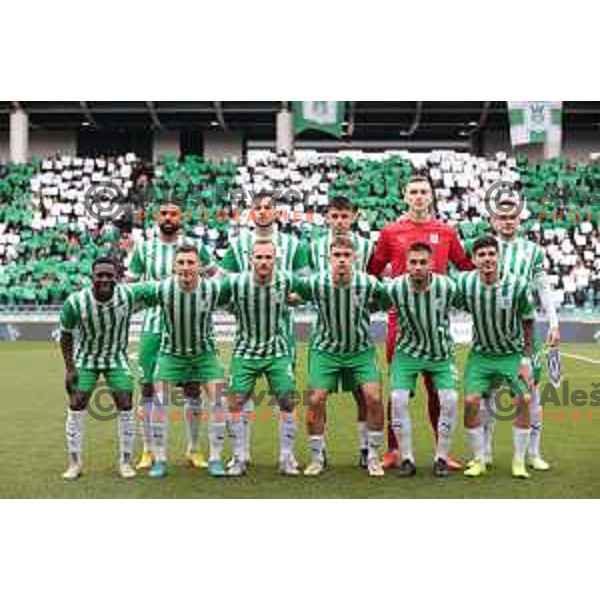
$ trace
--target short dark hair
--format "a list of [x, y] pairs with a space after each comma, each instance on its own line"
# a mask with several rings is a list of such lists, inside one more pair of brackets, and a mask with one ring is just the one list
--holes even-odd
[[329, 200], [328, 209], [334, 208], [338, 210], [348, 210], [354, 212], [356, 209], [352, 203], [350, 199], [345, 196], [338, 196], [333, 197]]
[[352, 250], [352, 251], [356, 251], [356, 247], [353, 240], [351, 236], [346, 234], [339, 234], [333, 236], [330, 244], [330, 250], [334, 248], [348, 248]]
[[424, 242], [415, 242], [410, 246], [408, 251], [411, 252], [424, 252], [431, 256], [433, 253], [433, 251], [430, 245]]
[[269, 198], [274, 205], [275, 201], [275, 192], [267, 190], [261, 190], [256, 193], [253, 199], [253, 203], [256, 207], [264, 198]]
[[118, 270], [118, 266], [117, 261], [114, 257], [110, 256], [102, 256], [95, 259], [92, 265], [92, 273], [96, 268], [96, 267], [103, 264], [107, 264], [113, 267]]
[[426, 182], [429, 186], [431, 190], [432, 194], [432, 205], [433, 213], [436, 214], [437, 212], [437, 198], [435, 192], [435, 188], [429, 172], [426, 168], [413, 171], [409, 179], [402, 190], [402, 194], [404, 194], [407, 188], [411, 183]]
[[472, 249], [472, 255], [474, 255], [480, 250], [484, 248], [492, 247], [498, 250], [499, 246], [497, 241], [494, 237], [490, 236], [484, 236], [475, 240]]
[[196, 257], [200, 259], [200, 254], [197, 246], [189, 242], [185, 242], [181, 244], [176, 248], [175, 256], [182, 253], [192, 253], [196, 255]]
[[428, 170], [422, 169], [424, 170], [414, 170], [411, 175], [407, 183], [407, 184], [419, 182], [424, 182], [428, 183], [433, 193], [434, 190], [434, 185]]

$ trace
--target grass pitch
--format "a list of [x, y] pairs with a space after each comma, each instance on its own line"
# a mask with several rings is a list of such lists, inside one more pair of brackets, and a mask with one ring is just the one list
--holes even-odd
[[[421, 389], [412, 405], [415, 453], [419, 472], [415, 478], [406, 481], [389, 472], [384, 479], [371, 479], [357, 467], [356, 409], [350, 395], [336, 395], [329, 398], [327, 440], [330, 469], [320, 478], [284, 478], [276, 473], [277, 444], [277, 423], [272, 419], [261, 421], [262, 411], [270, 408], [259, 408], [253, 435], [253, 465], [246, 477], [235, 480], [214, 480], [204, 471], [196, 471], [184, 465], [184, 428], [182, 422], [170, 424], [170, 473], [164, 481], [153, 481], [143, 475], [132, 481], [121, 481], [116, 473], [116, 422], [99, 422], [87, 417], [85, 436], [85, 476], [77, 482], [67, 483], [60, 478], [65, 465], [63, 368], [58, 346], [48, 343], [0, 342], [2, 418], [0, 422], [0, 497], [19, 498], [558, 498], [600, 498], [600, 407], [547, 404], [542, 449], [554, 468], [548, 473], [534, 473], [531, 481], [515, 481], [510, 478], [511, 427], [509, 422], [499, 422], [496, 433], [495, 467], [486, 477], [475, 481], [466, 480], [459, 472], [446, 480], [435, 480], [431, 474], [433, 443]], [[563, 356], [563, 371], [571, 392], [582, 389], [588, 396], [600, 382], [600, 364]], [[600, 361], [600, 346], [588, 344], [565, 344], [562, 352]], [[298, 390], [306, 388], [306, 346], [299, 346]], [[300, 422], [296, 454], [302, 465], [308, 460], [305, 429]], [[455, 434], [454, 453], [459, 456], [467, 454], [460, 423]], [[462, 373], [465, 353], [461, 351], [457, 362]], [[388, 380], [384, 376], [384, 392], [387, 398]], [[228, 349], [224, 347], [222, 355], [228, 359]]]

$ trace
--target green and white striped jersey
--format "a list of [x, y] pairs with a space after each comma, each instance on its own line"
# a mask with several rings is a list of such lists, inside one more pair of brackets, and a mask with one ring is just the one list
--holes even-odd
[[293, 277], [285, 271], [275, 270], [271, 283], [259, 286], [252, 271], [226, 277], [222, 282], [220, 303], [227, 306], [236, 315], [237, 323], [233, 355], [248, 359], [281, 357], [291, 355], [286, 319], [288, 295], [291, 291]]
[[504, 355], [522, 352], [524, 345], [522, 321], [534, 319], [534, 304], [530, 288], [526, 279], [509, 274], [490, 286], [483, 282], [478, 271], [458, 274], [456, 279], [459, 297], [460, 306], [472, 315], [474, 328], [473, 349], [479, 353], [494, 355]]
[[[282, 233], [276, 230], [272, 239], [276, 248], [277, 258], [276, 269], [292, 272], [300, 271], [308, 266], [308, 250], [307, 245], [304, 241], [300, 241], [296, 236]], [[242, 273], [251, 270], [250, 259], [256, 236], [256, 232], [244, 228], [237, 236], [231, 236], [229, 240], [229, 246], [220, 264], [223, 269], [233, 273]]]
[[456, 283], [447, 276], [432, 274], [429, 287], [423, 291], [415, 291], [412, 286], [410, 276], [406, 274], [399, 277], [388, 284], [387, 289], [391, 301], [398, 314], [399, 332], [395, 348], [415, 358], [421, 358], [433, 361], [444, 361], [453, 355], [453, 342], [450, 333], [449, 311], [459, 305]]
[[353, 353], [363, 351], [371, 347], [372, 343], [369, 331], [370, 325], [370, 312], [380, 309], [387, 305], [385, 288], [376, 278], [361, 272], [355, 272], [349, 286], [334, 286], [332, 272], [326, 271], [306, 278], [295, 279], [293, 290], [306, 300], [315, 304], [318, 314], [316, 329], [311, 341], [311, 347], [323, 352], [334, 353]]
[[151, 301], [161, 309], [163, 317], [163, 331], [160, 349], [161, 354], [179, 357], [193, 357], [215, 350], [215, 339], [212, 318], [213, 311], [217, 306], [220, 294], [220, 283], [215, 279], [201, 278], [197, 289], [192, 292], [185, 292], [180, 288], [176, 278], [171, 277], [153, 285]]
[[96, 300], [91, 287], [70, 295], [64, 303], [60, 317], [60, 327], [63, 332], [75, 334], [75, 348], [74, 359], [76, 368], [81, 369], [106, 370], [111, 369], [128, 369], [128, 341], [130, 320], [133, 313], [147, 306], [152, 294], [151, 288], [146, 284], [138, 284], [130, 286], [120, 284], [115, 287], [112, 299], [104, 303]]
[[[333, 235], [331, 229], [327, 229], [320, 237], [310, 243], [309, 250], [309, 266], [314, 270], [320, 272], [330, 269], [331, 264], [330, 255], [330, 247]], [[353, 231], [351, 234], [352, 240], [356, 249], [357, 259], [355, 264], [355, 268], [360, 271], [366, 271], [374, 250], [374, 243]]]
[[542, 248], [534, 242], [521, 238], [516, 238], [512, 241], [505, 241], [499, 235], [498, 238], [500, 259], [499, 268], [500, 276], [502, 277], [509, 273], [520, 277], [524, 277], [531, 285], [537, 276], [544, 273], [544, 252]]
[[[160, 281], [172, 275], [174, 258], [177, 247], [184, 243], [196, 245], [199, 250], [200, 258], [206, 269], [210, 269], [212, 265], [212, 258], [206, 247], [198, 240], [181, 236], [173, 244], [168, 244], [161, 241], [158, 232], [152, 239], [143, 240], [134, 247], [129, 266], [129, 274], [137, 281]], [[156, 307], [146, 311], [142, 329], [142, 333], [153, 333], [157, 334], [161, 332], [161, 317], [160, 308]]]

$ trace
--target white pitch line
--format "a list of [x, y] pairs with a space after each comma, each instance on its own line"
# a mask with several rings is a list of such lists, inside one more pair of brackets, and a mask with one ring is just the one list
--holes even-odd
[[600, 365], [600, 361], [577, 355], [561, 352], [561, 356], [564, 356], [570, 358], [593, 364]]

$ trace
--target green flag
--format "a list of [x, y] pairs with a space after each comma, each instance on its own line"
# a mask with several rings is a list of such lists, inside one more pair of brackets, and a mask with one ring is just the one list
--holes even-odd
[[562, 101], [508, 101], [508, 105], [511, 139], [513, 146], [528, 144], [560, 144], [562, 133]]
[[345, 114], [345, 101], [300, 101], [298, 102], [293, 102], [294, 122], [294, 128], [296, 135], [306, 130], [312, 129], [322, 131], [330, 134], [336, 137], [342, 137], [342, 124]]

